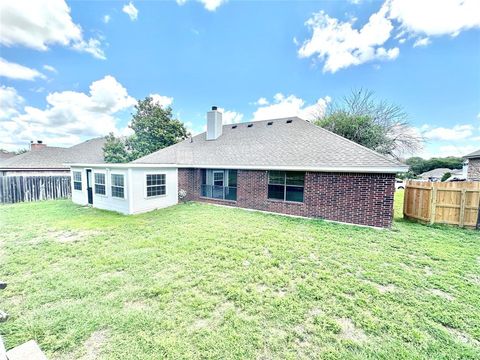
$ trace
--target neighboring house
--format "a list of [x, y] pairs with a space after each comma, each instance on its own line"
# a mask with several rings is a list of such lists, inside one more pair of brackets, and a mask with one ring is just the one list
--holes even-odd
[[127, 164], [71, 164], [72, 174], [72, 200], [79, 204], [91, 204], [96, 207], [132, 214], [148, 211], [178, 203], [178, 190], [185, 190], [185, 199], [293, 215], [318, 218], [379, 227], [389, 227], [392, 221], [395, 184], [395, 173], [407, 171], [408, 167], [306, 121], [296, 117], [226, 125], [222, 125], [222, 114], [215, 106], [207, 115], [207, 132], [198, 135]]
[[26, 176], [49, 175], [69, 175], [70, 171], [69, 166], [65, 163], [78, 162], [91, 162], [100, 163], [104, 162], [103, 157], [103, 147], [105, 142], [105, 138], [95, 138], [76, 145], [69, 148], [47, 146], [42, 141], [32, 142], [30, 146], [30, 151], [15, 156], [0, 162], [0, 176]]
[[431, 181], [435, 182], [440, 181], [445, 173], [451, 173], [453, 178], [453, 176], [458, 177], [462, 177], [463, 172], [462, 169], [437, 168], [423, 173], [418, 176], [419, 181], [420, 180], [427, 181]]
[[15, 156], [17, 155], [13, 152], [9, 152], [4, 150], [0, 150], [0, 163]]
[[480, 181], [480, 149], [476, 151], [465, 156], [464, 157], [466, 160], [466, 171], [467, 180], [474, 181]]

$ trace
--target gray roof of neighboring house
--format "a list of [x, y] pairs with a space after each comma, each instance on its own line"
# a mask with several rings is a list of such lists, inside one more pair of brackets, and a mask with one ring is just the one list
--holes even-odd
[[103, 148], [106, 139], [104, 137], [91, 139], [69, 148], [55, 147], [46, 146], [46, 147], [24, 153], [3, 161], [0, 164], [0, 169], [69, 169], [68, 163], [86, 162], [95, 163], [104, 163]]
[[17, 155], [16, 154], [12, 152], [4, 151], [0, 151], [0, 162], [6, 161], [5, 160], [13, 157]]
[[464, 156], [464, 158], [480, 158], [480, 149], [478, 150], [473, 152], [469, 154]]
[[[222, 135], [215, 140], [206, 140], [206, 133], [202, 133], [186, 140], [133, 161], [138, 164], [175, 164], [192, 167], [199, 166], [215, 166], [265, 169], [277, 167], [293, 167], [309, 169], [347, 171], [355, 169], [359, 171], [371, 172], [375, 168], [376, 172], [393, 172], [394, 168], [402, 170], [407, 168], [402, 164], [297, 117], [224, 125]], [[286, 122], [292, 120], [290, 124]]]
[[419, 177], [424, 178], [441, 178], [445, 173], [449, 172], [453, 174], [459, 171], [461, 172], [461, 170], [454, 170], [447, 168], [438, 168], [423, 173], [419, 175]]

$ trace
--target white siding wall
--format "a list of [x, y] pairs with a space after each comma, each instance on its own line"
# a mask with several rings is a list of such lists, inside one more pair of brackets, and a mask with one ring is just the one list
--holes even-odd
[[[113, 168], [93, 166], [91, 167], [72, 167], [71, 171], [80, 171], [82, 175], [82, 190], [73, 190], [73, 173], [72, 176], [72, 201], [77, 204], [84, 205], [88, 204], [86, 169], [92, 169], [93, 207], [119, 212], [125, 214], [133, 214], [145, 212], [177, 204], [178, 200], [178, 168]], [[165, 174], [166, 178], [166, 194], [161, 196], [151, 197], [147, 197], [146, 192], [146, 174]], [[124, 176], [124, 199], [112, 197], [111, 180], [111, 174], [120, 174]], [[105, 179], [106, 195], [95, 194], [95, 173], [101, 173], [105, 174]]]
[[[133, 194], [132, 193], [131, 212], [129, 213], [140, 213], [177, 204], [178, 200], [178, 173], [177, 168], [152, 168], [148, 169], [136, 168], [131, 169], [132, 186]], [[146, 193], [146, 174], [166, 174], [166, 195], [147, 198]]]
[[[85, 168], [72, 167], [71, 171], [71, 181], [72, 197], [72, 201], [77, 204], [81, 205], [85, 205], [88, 203], [87, 186], [87, 182]], [[81, 172], [82, 178], [82, 190], [76, 190], [74, 189], [73, 180], [73, 171], [77, 171]]]

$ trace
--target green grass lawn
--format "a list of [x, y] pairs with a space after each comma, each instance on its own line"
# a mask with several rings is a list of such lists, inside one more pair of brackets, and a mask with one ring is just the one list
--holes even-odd
[[334, 359], [480, 359], [480, 232], [442, 226], [425, 226], [400, 219], [402, 193], [397, 193], [395, 222], [392, 230], [380, 230], [272, 215], [195, 203], [189, 203], [137, 216], [127, 216], [74, 205], [69, 201], [53, 201], [0, 206], [0, 278], [10, 283], [0, 294], [0, 309], [6, 310], [12, 317], [0, 327], [7, 349], [34, 338], [50, 358], [57, 359], [181, 359], [230, 358], [279, 359], [317, 358]]

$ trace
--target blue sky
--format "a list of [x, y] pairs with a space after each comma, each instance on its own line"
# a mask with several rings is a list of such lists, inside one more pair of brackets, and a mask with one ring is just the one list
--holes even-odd
[[234, 122], [297, 115], [307, 117], [322, 110], [333, 99], [339, 99], [353, 89], [363, 87], [374, 91], [377, 97], [402, 105], [409, 115], [413, 131], [421, 132], [428, 140], [420, 155], [429, 156], [461, 155], [480, 148], [480, 6], [478, 1], [413, 1], [233, 1], [210, 0], [166, 1], [47, 1], [25, 2], [3, 1], [0, 6], [0, 140], [0, 147], [12, 150], [25, 147], [30, 140], [41, 139], [51, 145], [66, 146], [113, 131], [119, 134], [128, 134], [127, 127], [135, 100], [152, 94], [161, 105], [171, 105], [176, 115], [194, 132], [203, 131], [206, 112], [213, 104], [223, 108], [225, 121]]

